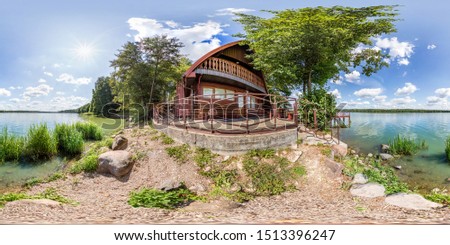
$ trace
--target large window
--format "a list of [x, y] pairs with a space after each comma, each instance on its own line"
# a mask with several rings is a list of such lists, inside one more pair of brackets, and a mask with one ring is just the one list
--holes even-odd
[[215, 88], [215, 93], [214, 91], [215, 97], [215, 99], [225, 99], [225, 91], [227, 90], [219, 88]]
[[211, 96], [214, 96], [214, 99], [222, 100], [225, 99], [230, 100], [234, 100], [234, 97], [235, 93], [233, 90], [229, 90], [221, 88], [212, 88], [204, 87], [203, 90], [203, 97], [207, 98], [211, 98]]
[[203, 88], [203, 97], [208, 98], [210, 98], [214, 93], [214, 89], [212, 88]]
[[255, 109], [256, 107], [256, 101], [255, 97], [247, 97], [247, 104], [248, 108]]
[[226, 90], [226, 94], [225, 98], [229, 100], [234, 100], [234, 91], [230, 90]]

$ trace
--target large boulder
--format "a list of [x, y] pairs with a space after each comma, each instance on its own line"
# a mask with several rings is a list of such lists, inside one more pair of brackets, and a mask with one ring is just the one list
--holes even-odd
[[35, 206], [40, 208], [42, 207], [57, 208], [61, 208], [62, 206], [62, 204], [56, 201], [51, 200], [47, 199], [23, 199], [21, 200], [17, 200], [6, 204], [7, 207], [28, 206]]
[[441, 206], [443, 205], [429, 201], [420, 195], [416, 194], [399, 193], [397, 194], [390, 195], [386, 197], [385, 202], [391, 205], [392, 205], [408, 209], [419, 210], [429, 210], [433, 208], [443, 207]]
[[353, 185], [350, 190], [350, 193], [354, 196], [360, 197], [371, 198], [381, 197], [385, 195], [385, 187], [377, 183], [366, 183], [368, 184], [358, 185]]
[[121, 150], [125, 150], [128, 146], [128, 139], [121, 135], [119, 135], [115, 137], [112, 145], [112, 150], [114, 151]]
[[333, 145], [331, 148], [334, 153], [339, 156], [344, 157], [348, 154], [348, 147], [346, 143], [340, 142], [340, 144]]
[[387, 161], [393, 159], [394, 157], [392, 155], [384, 153], [382, 153], [381, 152], [380, 157], [383, 161]]
[[104, 153], [99, 156], [97, 172], [101, 173], [110, 174], [116, 177], [121, 177], [129, 173], [133, 166], [132, 157], [131, 153], [121, 150], [116, 151], [111, 151]]
[[335, 161], [327, 158], [326, 160], [325, 158], [325, 166], [329, 169], [328, 173], [327, 173], [329, 177], [333, 178], [334, 177], [341, 177], [344, 167], [342, 164]]
[[302, 156], [303, 152], [298, 150], [294, 150], [290, 152], [286, 155], [286, 157], [290, 162], [294, 163], [298, 161], [301, 156]]

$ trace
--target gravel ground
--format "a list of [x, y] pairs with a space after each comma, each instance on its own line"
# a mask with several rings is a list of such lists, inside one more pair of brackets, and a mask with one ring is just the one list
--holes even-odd
[[243, 204], [238, 204], [223, 200], [218, 200], [207, 203], [195, 202], [187, 207], [175, 211], [146, 208], [133, 208], [127, 204], [129, 193], [142, 187], [155, 187], [167, 180], [174, 179], [184, 182], [188, 187], [200, 184], [208, 189], [211, 185], [211, 181], [197, 173], [197, 167], [191, 162], [180, 164], [169, 157], [164, 150], [165, 146], [158, 142], [149, 140], [152, 136], [142, 130], [141, 136], [134, 130], [125, 130], [124, 134], [130, 141], [129, 151], [145, 153], [146, 157], [136, 163], [130, 175], [118, 180], [114, 177], [95, 174], [82, 174], [74, 176], [69, 175], [66, 179], [39, 185], [32, 188], [28, 193], [38, 193], [50, 187], [56, 188], [58, 193], [79, 203], [78, 206], [34, 204], [19, 202], [8, 203], [0, 212], [0, 224], [163, 224], [275, 224], [300, 224], [304, 223], [325, 224], [450, 224], [450, 208], [445, 207], [428, 211], [418, 211], [399, 208], [385, 204], [384, 198], [368, 199], [353, 198], [348, 191], [341, 189], [343, 176], [332, 176], [318, 148], [310, 146], [299, 146], [304, 153], [300, 160], [307, 169], [307, 175], [297, 191], [270, 197], [260, 197]]

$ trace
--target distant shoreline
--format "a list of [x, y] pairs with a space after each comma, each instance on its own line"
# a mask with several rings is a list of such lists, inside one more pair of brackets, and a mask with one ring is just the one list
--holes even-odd
[[345, 109], [342, 111], [347, 112], [352, 112], [371, 113], [450, 113], [450, 110], [431, 110], [413, 109]]

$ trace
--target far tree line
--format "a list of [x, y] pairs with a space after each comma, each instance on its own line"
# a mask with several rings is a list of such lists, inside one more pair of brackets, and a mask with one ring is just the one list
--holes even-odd
[[[239, 14], [236, 21], [242, 24], [244, 32], [234, 35], [240, 38], [254, 51], [249, 57], [256, 69], [263, 71], [270, 93], [289, 96], [295, 91], [301, 91], [302, 99], [308, 100], [308, 104], [318, 107], [333, 104], [336, 99], [326, 92], [326, 85], [328, 81], [337, 79], [342, 73], [349, 73], [354, 69], [359, 69], [363, 75], [368, 76], [389, 65], [386, 61], [389, 57], [388, 53], [378, 49], [372, 49], [374, 37], [395, 32], [396, 30], [394, 23], [397, 19], [397, 6], [383, 6], [355, 8], [338, 6], [294, 9], [279, 11], [265, 11], [273, 16], [266, 19], [255, 15]], [[91, 103], [80, 108], [78, 112], [91, 112], [97, 115], [108, 115], [110, 109], [124, 110], [129, 105], [137, 104], [144, 107], [149, 104], [168, 100], [174, 96], [176, 84], [192, 62], [180, 53], [180, 49], [184, 45], [177, 39], [163, 35], [145, 38], [137, 42], [128, 42], [119, 50], [111, 64], [114, 71], [107, 77], [100, 77], [96, 83]], [[112, 102], [117, 105], [106, 106]], [[331, 115], [334, 111], [327, 111]]]

